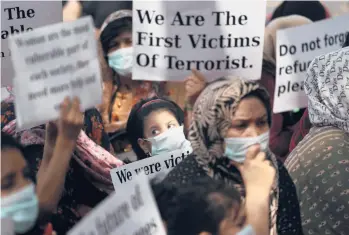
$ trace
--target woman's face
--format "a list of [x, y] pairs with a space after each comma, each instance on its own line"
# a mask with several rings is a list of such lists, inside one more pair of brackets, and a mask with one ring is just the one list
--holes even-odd
[[269, 130], [268, 118], [267, 111], [263, 103], [258, 98], [254, 97], [248, 97], [242, 99], [239, 104], [236, 111], [232, 121], [232, 125], [231, 126], [226, 133], [225, 138], [240, 137], [255, 137], [261, 135]]
[[172, 128], [179, 127], [180, 125], [175, 117], [172, 112], [165, 110], [160, 110], [152, 112], [144, 119], [143, 134], [144, 139], [139, 139], [138, 141], [140, 146], [143, 150], [145, 153], [150, 152], [151, 152], [151, 143], [148, 141], [143, 140], [145, 139], [152, 138], [159, 135]]
[[14, 148], [6, 148], [1, 150], [1, 197], [5, 197], [9, 195], [18, 191], [31, 183], [29, 176], [29, 170], [23, 156], [20, 151]]
[[112, 41], [109, 46], [108, 54], [109, 54], [119, 49], [125, 48], [132, 47], [132, 33], [131, 31], [129, 32], [125, 32], [121, 34], [113, 40]]

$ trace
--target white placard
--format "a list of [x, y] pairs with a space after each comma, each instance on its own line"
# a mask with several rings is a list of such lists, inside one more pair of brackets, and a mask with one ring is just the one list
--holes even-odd
[[13, 223], [12, 219], [6, 218], [2, 218], [1, 221], [1, 235], [15, 235], [14, 227], [14, 223]]
[[36, 29], [33, 31], [16, 35], [10, 38], [9, 43], [12, 53], [12, 58], [15, 71], [14, 86], [17, 121], [18, 128], [23, 129], [28, 128], [45, 123], [46, 121], [53, 120], [59, 117], [59, 107], [65, 96], [79, 96], [82, 110], [94, 107], [102, 102], [102, 89], [101, 74], [97, 51], [97, 45], [95, 39], [94, 28], [91, 16], [85, 17], [73, 22], [60, 23]]
[[11, 59], [11, 53], [8, 44], [8, 39], [9, 35], [29, 31], [35, 28], [63, 21], [62, 20], [62, 1], [1, 1], [1, 87], [5, 86], [12, 85], [12, 80], [14, 76], [14, 71]]
[[337, 50], [341, 47], [345, 40], [345, 36], [349, 31], [349, 27], [347, 23], [349, 20], [349, 14], [301, 26], [278, 31], [277, 36], [276, 54], [277, 58], [276, 83], [275, 90], [273, 112], [278, 113], [292, 110], [294, 109], [307, 107], [307, 97], [304, 92], [304, 83], [308, 66], [313, 59], [318, 56], [333, 51]]
[[1, 87], [1, 101], [3, 101], [9, 97], [10, 97], [10, 93], [8, 91], [6, 87]]
[[166, 235], [164, 228], [148, 179], [144, 174], [139, 174], [130, 184], [126, 184], [120, 187], [94, 209], [77, 224], [72, 230], [68, 232], [68, 235], [137, 235], [141, 234], [154, 235]]
[[146, 175], [151, 179], [158, 177], [164, 177], [178, 164], [189, 155], [189, 151], [184, 151], [178, 150], [176, 151], [148, 158], [131, 163], [117, 168], [115, 168], [110, 171], [112, 180], [115, 190], [118, 191], [122, 185], [128, 184], [134, 181], [134, 178], [143, 170]]
[[165, 80], [176, 81], [182, 81], [189, 75], [192, 68], [202, 71], [209, 81], [224, 75], [234, 75], [253, 80], [260, 79], [262, 63], [262, 57], [266, 11], [266, 1], [190, 1], [180, 2], [163, 0], [159, 1], [151, 1], [133, 0], [133, 36], [134, 62], [132, 78], [136, 80], [146, 80], [161, 81]]

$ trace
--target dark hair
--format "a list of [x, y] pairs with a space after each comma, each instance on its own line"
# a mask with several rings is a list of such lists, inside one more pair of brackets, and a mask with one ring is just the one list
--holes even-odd
[[272, 116], [272, 110], [270, 102], [270, 100], [269, 96], [267, 92], [264, 88], [262, 88], [253, 91], [244, 96], [242, 99], [251, 97], [255, 97], [259, 99], [264, 105], [266, 109], [267, 113], [268, 123], [271, 128]]
[[22, 154], [24, 157], [24, 150], [23, 146], [18, 143], [13, 137], [2, 131], [1, 132], [1, 150], [6, 149], [15, 149], [19, 150]]
[[133, 106], [128, 119], [126, 129], [129, 140], [136, 155], [138, 159], [142, 159], [146, 158], [146, 154], [144, 152], [140, 147], [138, 143], [138, 139], [144, 137], [144, 121], [147, 116], [151, 113], [155, 111], [162, 110], [166, 110], [172, 113], [180, 124], [184, 124], [184, 113], [182, 109], [174, 102], [166, 98], [151, 97], [153, 98], [143, 99]]
[[176, 188], [176, 190], [172, 190], [172, 194], [171, 203], [168, 203], [166, 218], [167, 227], [169, 235], [195, 235], [205, 231], [213, 234], [218, 233], [220, 223], [228, 216], [230, 216], [231, 211], [234, 207], [238, 211], [240, 208], [241, 201], [239, 192], [233, 187], [228, 187], [224, 182], [213, 179], [209, 177], [204, 177]]
[[326, 18], [326, 10], [322, 4], [318, 1], [284, 1], [283, 3], [276, 8], [272, 15], [271, 20], [273, 20], [280, 17], [294, 15], [300, 15], [305, 17], [315, 22], [316, 21], [322, 20]]
[[100, 36], [100, 39], [102, 46], [104, 54], [107, 55], [110, 48], [111, 48], [111, 44], [114, 39], [123, 33], [132, 31], [132, 17], [122, 17], [124, 18], [117, 19], [109, 23], [106, 27], [102, 32]]
[[346, 35], [346, 37], [345, 41], [342, 46], [344, 49], [344, 47], [348, 47], [349, 45], [349, 31]]

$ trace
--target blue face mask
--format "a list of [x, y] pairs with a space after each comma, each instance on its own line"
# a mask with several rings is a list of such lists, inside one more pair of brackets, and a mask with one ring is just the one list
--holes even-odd
[[132, 71], [133, 59], [133, 50], [132, 46], [127, 48], [122, 48], [117, 50], [113, 52], [108, 55], [108, 62], [110, 67], [118, 74], [122, 76], [127, 77], [131, 76]]
[[269, 132], [267, 132], [263, 134], [256, 137], [233, 138], [225, 138], [225, 151], [224, 155], [230, 159], [236, 162], [242, 163], [245, 159], [248, 148], [255, 144], [260, 144], [261, 148], [261, 151], [265, 151], [268, 149], [269, 141]]
[[1, 197], [1, 218], [8, 218], [12, 220], [14, 224], [14, 228], [16, 233], [22, 234], [28, 231], [33, 228], [35, 224], [38, 217], [39, 209], [38, 204], [38, 200], [35, 192], [35, 188], [34, 184], [30, 184], [19, 191], [15, 193], [5, 197]]
[[256, 235], [256, 234], [252, 226], [250, 225], [245, 226], [239, 233], [236, 234], [239, 235]]
[[184, 126], [180, 126], [168, 130], [155, 137], [147, 139], [146, 140], [151, 142], [152, 150], [151, 154], [153, 156], [174, 151], [177, 150], [181, 150], [185, 152], [189, 151], [190, 154], [192, 151], [191, 145], [189, 141], [185, 138], [183, 127]]

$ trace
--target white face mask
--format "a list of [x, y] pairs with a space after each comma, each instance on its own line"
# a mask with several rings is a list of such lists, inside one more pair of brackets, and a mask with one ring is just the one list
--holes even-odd
[[152, 151], [151, 152], [152, 156], [177, 150], [181, 149], [180, 150], [191, 153], [192, 151], [191, 145], [189, 141], [185, 138], [183, 126], [179, 126], [168, 130], [164, 132], [159, 135], [152, 138], [146, 139], [144, 139], [150, 142], [151, 142], [152, 147]]
[[256, 234], [252, 226], [250, 225], [245, 226], [239, 233], [236, 234], [239, 235], [256, 235]]
[[268, 149], [269, 141], [269, 131], [263, 134], [256, 137], [233, 138], [225, 138], [225, 151], [224, 155], [230, 159], [236, 162], [242, 163], [245, 159], [248, 148], [255, 144], [260, 144], [261, 150], [261, 151], [265, 151]]
[[122, 76], [126, 77], [131, 76], [132, 71], [133, 59], [133, 50], [132, 46], [127, 48], [122, 48], [117, 50], [113, 52], [108, 55], [108, 62], [110, 67], [117, 73]]
[[5, 197], [1, 197], [1, 218], [8, 218], [12, 220], [14, 224], [15, 232], [21, 234], [27, 232], [34, 227], [35, 224], [38, 217], [39, 209], [38, 204], [38, 200], [35, 192], [35, 188], [34, 184], [30, 184], [19, 191], [15, 193]]

